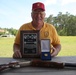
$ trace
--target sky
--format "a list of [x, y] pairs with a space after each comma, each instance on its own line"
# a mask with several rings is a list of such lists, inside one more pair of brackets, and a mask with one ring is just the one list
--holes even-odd
[[69, 13], [76, 16], [76, 0], [0, 0], [0, 27], [3, 28], [10, 28], [19, 29], [21, 25], [23, 25], [25, 23], [31, 22], [32, 21], [31, 16], [31, 14], [32, 4], [36, 2], [42, 2], [46, 5], [45, 6], [46, 12], [45, 10], [46, 14], [46, 17], [49, 17], [49, 15], [57, 16], [59, 12], [63, 12], [61, 13], [66, 14], [67, 11]]

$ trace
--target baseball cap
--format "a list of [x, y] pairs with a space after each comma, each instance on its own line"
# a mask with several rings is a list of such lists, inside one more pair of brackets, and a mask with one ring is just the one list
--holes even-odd
[[35, 10], [40, 8], [41, 9], [44, 11], [45, 11], [45, 7], [43, 3], [39, 2], [35, 2], [37, 3], [33, 3], [32, 8], [32, 10]]

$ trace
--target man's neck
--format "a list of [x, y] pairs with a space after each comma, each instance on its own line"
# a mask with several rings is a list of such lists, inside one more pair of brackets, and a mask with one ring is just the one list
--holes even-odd
[[44, 23], [40, 25], [37, 25], [32, 22], [33, 27], [37, 30], [39, 30], [43, 27]]

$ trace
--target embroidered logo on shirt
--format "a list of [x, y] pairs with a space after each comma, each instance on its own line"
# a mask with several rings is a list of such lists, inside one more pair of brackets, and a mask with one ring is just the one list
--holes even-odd
[[44, 36], [47, 37], [49, 36], [49, 32], [47, 31], [45, 31]]

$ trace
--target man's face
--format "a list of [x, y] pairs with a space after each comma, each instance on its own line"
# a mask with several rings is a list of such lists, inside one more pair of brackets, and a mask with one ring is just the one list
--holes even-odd
[[37, 10], [31, 12], [33, 13], [31, 14], [33, 22], [37, 25], [39, 25], [43, 23], [44, 21], [45, 16], [45, 12], [44, 11], [40, 9], [35, 9]]

